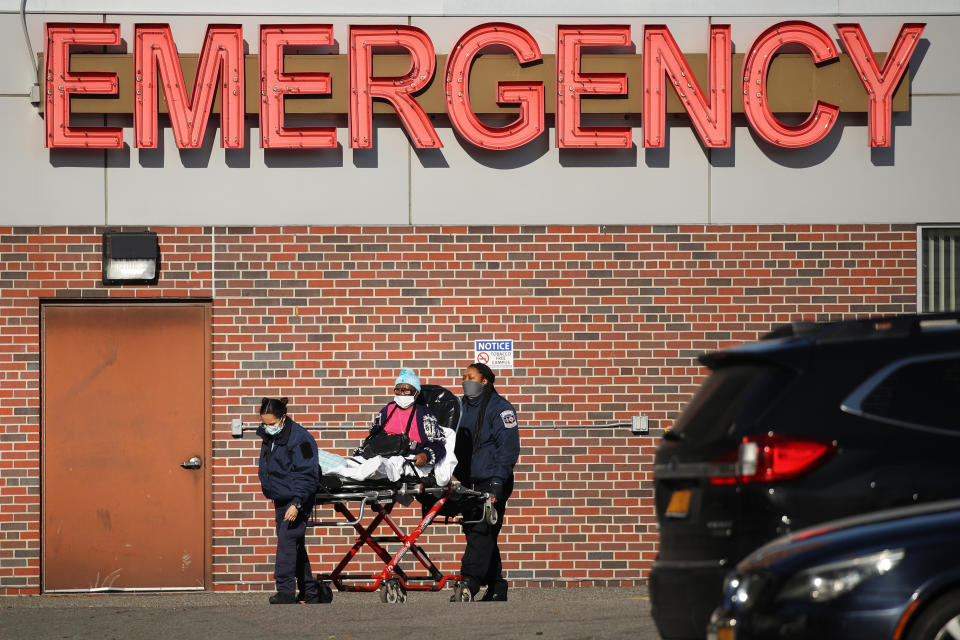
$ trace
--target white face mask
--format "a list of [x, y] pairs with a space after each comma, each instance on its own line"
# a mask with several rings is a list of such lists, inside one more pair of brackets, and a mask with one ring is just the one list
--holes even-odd
[[415, 400], [415, 396], [404, 396], [394, 395], [394, 401], [400, 408], [405, 409], [409, 407], [413, 404]]

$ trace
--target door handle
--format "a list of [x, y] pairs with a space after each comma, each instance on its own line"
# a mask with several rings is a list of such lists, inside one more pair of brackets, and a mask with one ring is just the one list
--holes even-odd
[[198, 456], [193, 456], [188, 460], [180, 463], [180, 466], [185, 469], [199, 469], [202, 464], [202, 459]]

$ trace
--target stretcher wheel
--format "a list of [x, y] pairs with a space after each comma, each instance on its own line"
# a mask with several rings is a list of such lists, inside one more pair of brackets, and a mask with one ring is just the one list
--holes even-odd
[[450, 600], [453, 602], [471, 602], [473, 597], [468, 586], [465, 582], [458, 582], [455, 587], [454, 593]]
[[488, 502], [485, 506], [485, 511], [484, 518], [487, 523], [491, 525], [496, 525], [498, 521], [498, 513], [496, 509], [493, 504]]
[[406, 591], [397, 579], [390, 579], [385, 581], [379, 590], [381, 602], [395, 604], [403, 604], [406, 600]]

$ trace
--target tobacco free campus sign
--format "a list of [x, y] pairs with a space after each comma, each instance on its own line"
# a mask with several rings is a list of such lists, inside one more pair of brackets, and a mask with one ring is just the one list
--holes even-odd
[[487, 340], [475, 340], [475, 355], [474, 362], [485, 364], [494, 370], [507, 369], [513, 369], [514, 359], [513, 344], [513, 340], [491, 339]]

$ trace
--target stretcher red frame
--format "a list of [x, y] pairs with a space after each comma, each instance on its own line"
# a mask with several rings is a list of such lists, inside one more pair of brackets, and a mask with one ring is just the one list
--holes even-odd
[[[493, 505], [493, 494], [474, 491], [456, 483], [441, 487], [427, 487], [421, 482], [404, 482], [394, 485], [379, 481], [372, 483], [344, 483], [341, 491], [330, 492], [322, 491], [316, 495], [316, 505], [332, 504], [336, 512], [343, 516], [343, 521], [326, 521], [308, 520], [307, 527], [338, 526], [353, 526], [359, 536], [331, 573], [316, 574], [318, 581], [329, 582], [339, 591], [364, 592], [380, 591], [383, 602], [404, 602], [406, 591], [441, 591], [450, 580], [460, 584], [462, 577], [458, 574], [444, 575], [436, 566], [422, 547], [416, 543], [418, 539], [452, 497], [469, 497], [483, 501], [482, 515], [476, 520], [465, 520], [463, 516], [455, 519], [445, 515], [445, 524], [458, 524], [479, 522], [485, 520], [495, 524], [497, 515]], [[398, 500], [406, 496], [419, 496], [431, 495], [437, 499], [410, 534], [405, 534], [391, 514]], [[361, 549], [367, 546], [384, 562], [385, 568], [378, 573], [344, 573], [345, 569]], [[410, 550], [428, 574], [422, 575], [409, 575], [398, 565]], [[367, 526], [362, 523], [364, 509], [367, 505], [375, 515]], [[375, 536], [375, 531], [385, 523], [392, 532], [392, 536]], [[401, 543], [400, 548], [392, 554], [380, 543]], [[359, 512], [356, 516], [346, 504], [352, 501], [360, 501]]]

